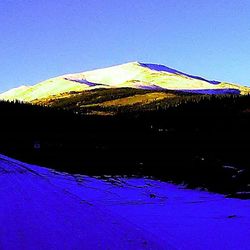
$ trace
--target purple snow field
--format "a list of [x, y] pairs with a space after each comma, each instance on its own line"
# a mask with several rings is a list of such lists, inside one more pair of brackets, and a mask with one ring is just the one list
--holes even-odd
[[165, 89], [159, 86], [154, 85], [150, 85], [146, 86], [147, 85], [142, 86], [144, 85], [139, 85], [138, 88], [146, 90], [151, 90], [158, 91], [165, 90]]
[[240, 94], [240, 90], [236, 89], [224, 88], [226, 89], [197, 89], [187, 90], [179, 89], [178, 91], [189, 93], [199, 94], [216, 95], [226, 95], [231, 94], [238, 95]]
[[217, 249], [230, 250], [239, 249], [243, 250], [250, 249], [249, 241], [250, 229], [250, 200], [245, 200], [226, 198], [222, 195], [196, 190], [189, 190], [182, 186], [145, 178], [109, 178], [103, 179], [57, 172], [50, 169], [23, 163], [0, 154], [0, 250], [7, 250], [23, 249], [28, 250], [39, 249], [112, 249], [137, 250], [141, 249], [168, 250], [174, 249], [191, 250]]
[[77, 79], [67, 78], [63, 78], [66, 80], [75, 82], [83, 84], [85, 84], [90, 87], [101, 86], [103, 85], [104, 86], [106, 85], [104, 84], [90, 82], [85, 79]]
[[140, 63], [141, 66], [144, 67], [148, 68], [152, 70], [159, 71], [163, 71], [174, 74], [179, 74], [195, 79], [205, 81], [211, 84], [216, 84], [214, 85], [221, 83], [218, 81], [213, 81], [207, 80], [204, 78], [197, 76], [190, 75], [176, 70], [163, 65], [154, 64]]

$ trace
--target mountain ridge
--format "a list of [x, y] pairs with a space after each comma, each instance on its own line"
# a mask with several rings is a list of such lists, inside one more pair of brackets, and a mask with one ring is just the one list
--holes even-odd
[[54, 77], [31, 86], [22, 86], [12, 89], [0, 94], [0, 99], [5, 100], [17, 100], [27, 102], [31, 102], [46, 98], [56, 98], [62, 94], [73, 92], [79, 92], [101, 88], [129, 88], [144, 89], [156, 91], [167, 90], [184, 91], [188, 93], [205, 94], [246, 94], [250, 93], [250, 88], [235, 84], [221, 81], [209, 80], [199, 76], [196, 76], [185, 73], [160, 64], [145, 63], [137, 62], [130, 62], [124, 64], [98, 69], [77, 73], [69, 74], [65, 74], [61, 76]]

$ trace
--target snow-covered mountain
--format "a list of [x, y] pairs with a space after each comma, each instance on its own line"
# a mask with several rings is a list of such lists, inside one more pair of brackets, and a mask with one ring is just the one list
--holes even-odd
[[52, 78], [32, 86], [22, 86], [0, 94], [0, 99], [7, 100], [18, 100], [30, 102], [31, 101], [47, 98], [55, 98], [59, 95], [71, 92], [76, 92], [100, 88], [119, 88], [126, 87], [151, 90], [181, 90], [186, 92], [206, 94], [226, 94], [230, 93], [237, 94], [245, 94], [250, 93], [250, 88], [234, 84], [217, 81], [211, 81], [200, 77], [187, 74], [167, 67], [162, 65], [141, 63], [137, 62], [132, 62], [116, 66], [100, 69], [79, 73], [65, 75]]
[[99, 179], [86, 176], [55, 172], [50, 169], [28, 164], [0, 155], [0, 250], [9, 250], [24, 249], [28, 250], [41, 249], [87, 249], [122, 249], [126, 250], [153, 249], [181, 249], [185, 250], [196, 249], [249, 249], [250, 219], [249, 210], [250, 200], [229, 199], [221, 195], [195, 190], [188, 190], [183, 187], [155, 180], [143, 178], [114, 178]]

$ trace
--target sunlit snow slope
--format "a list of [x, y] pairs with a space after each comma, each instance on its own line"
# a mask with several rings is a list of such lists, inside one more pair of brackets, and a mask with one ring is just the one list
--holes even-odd
[[31, 101], [38, 99], [56, 97], [61, 94], [73, 91], [81, 91], [99, 88], [114, 88], [129, 87], [141, 89], [164, 90], [164, 89], [175, 90], [180, 90], [194, 93], [209, 94], [226, 94], [230, 93], [237, 94], [243, 94], [250, 93], [249, 88], [234, 84], [216, 81], [210, 81], [198, 76], [193, 76], [167, 67], [162, 65], [141, 63], [137, 62], [132, 62], [126, 64], [74, 74], [69, 74], [49, 79], [33, 86], [13, 89], [4, 93], [0, 94], [0, 99], [9, 100], [14, 100]]
[[104, 180], [78, 175], [71, 175], [64, 173], [59, 173], [49, 169], [23, 163], [4, 156], [0, 155], [0, 250], [33, 249], [127, 249], [180, 249], [185, 250], [198, 249], [249, 249], [250, 218], [249, 212], [250, 200], [227, 199], [220, 195], [199, 191], [187, 190], [182, 187], [154, 180], [139, 178], [108, 178]]

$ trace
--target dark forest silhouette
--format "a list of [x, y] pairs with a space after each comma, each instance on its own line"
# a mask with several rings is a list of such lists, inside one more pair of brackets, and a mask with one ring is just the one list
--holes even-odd
[[58, 170], [76, 173], [95, 175], [145, 175], [180, 183], [185, 182], [191, 187], [203, 187], [213, 191], [233, 194], [239, 191], [249, 191], [250, 173], [249, 143], [250, 135], [250, 96], [239, 96], [233, 95], [225, 96], [183, 95], [168, 101], [161, 101], [140, 107], [136, 106], [111, 108], [116, 110], [117, 114], [113, 116], [99, 116], [79, 114], [75, 114], [76, 109], [64, 110], [58, 107], [45, 107], [17, 102], [0, 102], [1, 130], [0, 152], [24, 161], [54, 168]]

